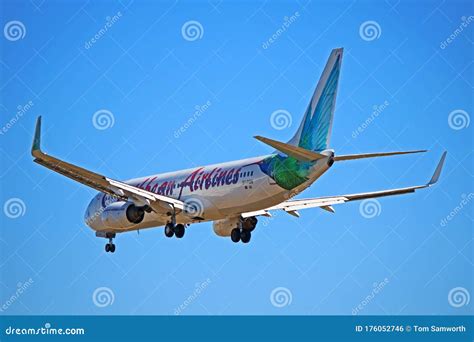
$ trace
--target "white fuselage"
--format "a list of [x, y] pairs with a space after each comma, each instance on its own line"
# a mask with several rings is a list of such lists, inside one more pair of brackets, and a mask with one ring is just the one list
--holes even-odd
[[[263, 156], [183, 170], [128, 180], [125, 183], [162, 195], [183, 201], [192, 205], [197, 209], [192, 215], [184, 212], [177, 213], [176, 222], [187, 224], [196, 222], [213, 221], [237, 216], [245, 212], [250, 212], [267, 208], [280, 203], [299, 193], [309, 186], [329, 168], [327, 159], [321, 159], [313, 165], [307, 181], [292, 190], [286, 190], [275, 183], [272, 178], [262, 172], [258, 164], [267, 156]], [[105, 231], [122, 232], [166, 225], [170, 218], [166, 215], [154, 212], [146, 213], [143, 221], [130, 227], [116, 227], [112, 229], [102, 224], [100, 220], [95, 219], [111, 201], [116, 201], [109, 195], [99, 193], [92, 199], [85, 213], [85, 222], [93, 229], [97, 231]]]

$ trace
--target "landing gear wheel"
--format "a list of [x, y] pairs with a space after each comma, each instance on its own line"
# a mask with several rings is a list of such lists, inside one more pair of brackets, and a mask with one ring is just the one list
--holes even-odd
[[236, 228], [234, 228], [231, 232], [231, 239], [234, 243], [238, 243], [239, 242], [241, 238], [241, 234], [240, 229]]
[[114, 253], [116, 248], [115, 244], [111, 243], [107, 243], [105, 246], [105, 251], [108, 252]]
[[185, 228], [183, 224], [177, 224], [174, 229], [175, 236], [178, 238], [182, 238], [184, 236], [185, 232]]
[[172, 224], [171, 223], [167, 223], [169, 224], [166, 224], [164, 232], [165, 232], [165, 236], [169, 238], [173, 236], [174, 235], [174, 231], [173, 227], [174, 228]]
[[249, 230], [243, 229], [240, 234], [240, 236], [242, 243], [248, 243], [250, 241], [251, 237], [251, 231]]

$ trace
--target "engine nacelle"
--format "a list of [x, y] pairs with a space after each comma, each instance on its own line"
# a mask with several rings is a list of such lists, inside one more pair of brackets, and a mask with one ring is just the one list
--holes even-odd
[[100, 216], [102, 222], [106, 227], [111, 228], [130, 228], [139, 223], [143, 221], [145, 214], [145, 207], [139, 207], [134, 204], [130, 202], [118, 201], [120, 202], [115, 202], [107, 206], [103, 211]]
[[236, 217], [219, 220], [213, 222], [213, 228], [215, 233], [219, 236], [226, 237], [231, 235], [231, 231], [235, 228], [241, 228], [246, 229], [250, 231], [254, 230], [258, 221], [256, 217], [250, 217], [244, 219], [240, 217]]

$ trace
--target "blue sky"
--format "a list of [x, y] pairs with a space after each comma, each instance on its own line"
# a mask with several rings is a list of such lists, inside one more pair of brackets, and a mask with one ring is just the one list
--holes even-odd
[[[7, 1], [1, 4], [0, 71], [1, 159], [0, 302], [3, 314], [331, 314], [472, 314], [473, 274], [473, 124], [468, 125], [473, 109], [473, 5], [467, 1], [403, 1], [189, 2], [108, 1], [104, 2]], [[437, 187], [404, 196], [379, 199], [375, 216], [370, 219], [358, 202], [335, 207], [335, 215], [318, 209], [303, 211], [298, 219], [280, 212], [272, 219], [262, 219], [248, 246], [215, 236], [210, 223], [191, 226], [183, 240], [165, 238], [162, 229], [123, 234], [116, 239], [117, 253], [105, 254], [101, 240], [83, 223], [83, 213], [95, 191], [34, 164], [29, 153], [36, 117], [43, 114], [43, 147], [47, 152], [113, 178], [124, 179], [269, 153], [270, 149], [251, 137], [257, 134], [279, 140], [290, 139], [300, 121], [330, 51], [336, 47], [345, 47], [331, 145], [340, 154], [427, 148], [428, 154], [339, 163], [300, 197], [342, 194], [421, 184], [429, 179], [443, 150], [449, 151], [444, 171]], [[275, 130], [270, 121], [272, 112], [285, 109], [291, 116], [291, 125]], [[187, 126], [197, 107], [209, 103], [208, 108]], [[92, 117], [105, 114], [111, 121], [102, 126]], [[181, 30], [190, 20], [198, 32]]]

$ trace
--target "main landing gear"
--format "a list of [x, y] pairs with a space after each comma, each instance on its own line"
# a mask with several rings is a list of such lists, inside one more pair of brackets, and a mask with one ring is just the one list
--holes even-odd
[[171, 222], [170, 222], [165, 225], [165, 233], [166, 237], [170, 238], [174, 236], [173, 235], [177, 237], [177, 238], [181, 238], [184, 236], [185, 232], [185, 226], [182, 224], [174, 224]]
[[231, 232], [231, 240], [235, 243], [239, 243], [237, 242], [242, 241], [244, 243], [248, 243], [251, 239], [251, 231], [247, 229], [239, 228], [234, 228]]

